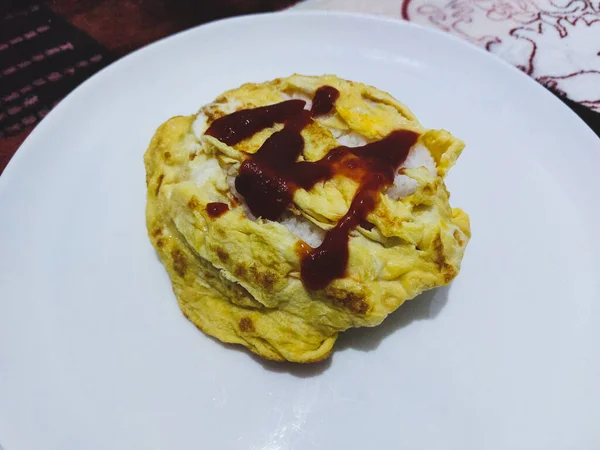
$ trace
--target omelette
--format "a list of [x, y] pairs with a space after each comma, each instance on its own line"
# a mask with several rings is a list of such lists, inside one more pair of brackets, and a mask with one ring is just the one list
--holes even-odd
[[250, 83], [224, 93], [192, 115], [172, 117], [158, 128], [145, 154], [147, 194], [146, 216], [148, 235], [170, 277], [178, 303], [184, 315], [203, 332], [226, 343], [240, 344], [266, 359], [304, 363], [320, 361], [330, 355], [339, 333], [350, 328], [376, 326], [406, 301], [429, 289], [449, 284], [457, 275], [470, 234], [469, 216], [460, 209], [451, 208], [444, 178], [463, 150], [464, 143], [444, 130], [425, 129], [407, 107], [384, 91], [331, 75], [317, 76], [296, 75], [263, 83]]

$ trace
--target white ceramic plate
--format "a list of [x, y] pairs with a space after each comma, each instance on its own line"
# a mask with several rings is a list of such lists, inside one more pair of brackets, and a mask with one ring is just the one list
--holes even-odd
[[[115, 63], [79, 87], [35, 129], [0, 179], [0, 442], [6, 450], [261, 449], [551, 450], [588, 450], [600, 447], [600, 245], [598, 241], [600, 142], [574, 114], [540, 86], [500, 60], [455, 39], [405, 23], [358, 16], [316, 13], [264, 15], [214, 23], [165, 39]], [[295, 72], [311, 74], [333, 73], [385, 89], [409, 105], [427, 127], [445, 127], [467, 142], [466, 150], [448, 180], [453, 203], [471, 214], [473, 234], [460, 275], [450, 288], [429, 293], [405, 305], [376, 329], [347, 332], [340, 340], [333, 358], [322, 365], [304, 366], [264, 363], [241, 350], [224, 346], [202, 334], [180, 314], [168, 278], [145, 234], [145, 177], [142, 156], [156, 126], [173, 115], [191, 113], [223, 91], [249, 81], [263, 81]]]

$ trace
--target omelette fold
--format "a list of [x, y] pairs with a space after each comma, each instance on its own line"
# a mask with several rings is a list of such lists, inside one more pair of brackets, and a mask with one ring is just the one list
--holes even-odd
[[450, 283], [457, 276], [470, 233], [469, 217], [462, 210], [450, 208], [444, 177], [459, 156], [465, 144], [446, 131], [425, 129], [406, 106], [377, 88], [331, 76], [293, 76], [258, 84], [250, 83], [224, 93], [194, 115], [173, 117], [158, 128], [145, 154], [147, 194], [146, 220], [149, 237], [169, 274], [181, 310], [200, 330], [226, 343], [240, 344], [266, 359], [308, 363], [329, 357], [339, 333], [353, 327], [376, 326], [403, 303], [424, 291]]

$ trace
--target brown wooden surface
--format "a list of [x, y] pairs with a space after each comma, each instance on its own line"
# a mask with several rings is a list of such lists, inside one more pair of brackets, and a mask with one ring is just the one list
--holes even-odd
[[[48, 0], [43, 2], [55, 12], [65, 18], [72, 24], [84, 31], [108, 49], [117, 57], [123, 56], [145, 45], [172, 34], [197, 25], [221, 18], [245, 14], [279, 10], [295, 3], [299, 0]], [[0, 138], [0, 173], [26, 137], [35, 127], [30, 125], [17, 135]], [[28, 3], [28, 0], [19, 0], [18, 4]]]
[[67, 18], [72, 24], [85, 31], [116, 54], [122, 56], [142, 46], [174, 33], [212, 20], [231, 16], [276, 10], [290, 6], [295, 0], [50, 0], [46, 3], [56, 12]]

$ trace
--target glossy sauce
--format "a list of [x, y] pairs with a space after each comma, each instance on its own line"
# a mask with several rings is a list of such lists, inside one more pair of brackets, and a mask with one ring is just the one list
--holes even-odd
[[226, 144], [232, 146], [262, 130], [270, 127], [277, 123], [282, 123], [303, 111], [306, 102], [302, 100], [290, 100], [272, 105], [251, 109], [241, 110], [225, 116], [218, 119], [213, 122], [205, 133], [216, 138]]
[[219, 202], [212, 202], [207, 204], [206, 210], [209, 216], [213, 218], [215, 218], [219, 217], [229, 210], [229, 208], [227, 204]]
[[305, 286], [310, 289], [321, 289], [327, 286], [333, 279], [345, 277], [349, 256], [349, 235], [351, 231], [365, 222], [367, 217], [376, 207], [379, 194], [383, 188], [392, 184], [397, 169], [405, 160], [411, 147], [417, 140], [419, 134], [405, 130], [392, 131], [385, 139], [355, 148], [338, 147], [338, 152], [341, 148], [354, 168], [349, 173], [345, 170], [345, 175], [349, 176], [359, 182], [360, 186], [354, 197], [347, 213], [339, 220], [337, 225], [326, 233], [323, 243], [317, 248], [304, 255], [302, 259], [301, 274]]
[[335, 103], [339, 96], [339, 91], [331, 86], [321, 86], [316, 92], [313, 101], [311, 110], [311, 114], [314, 116], [324, 115], [329, 113], [334, 109]]
[[419, 134], [406, 130], [396, 130], [381, 140], [358, 147], [350, 148], [342, 146], [331, 149], [324, 158], [316, 162], [297, 161], [305, 146], [300, 131], [312, 121], [312, 117], [330, 113], [340, 93], [334, 87], [322, 86], [315, 94], [311, 111], [304, 110], [305, 102], [301, 100], [291, 100], [265, 107], [239, 111], [214, 121], [206, 133], [229, 145], [234, 145], [257, 132], [276, 123], [284, 123], [284, 128], [270, 136], [256, 153], [248, 157], [241, 166], [235, 181], [236, 189], [244, 198], [250, 210], [255, 216], [277, 221], [292, 201], [295, 190], [301, 188], [308, 190], [318, 182], [330, 179], [335, 175], [342, 175], [359, 182], [359, 187], [348, 211], [339, 221], [335, 227], [327, 232], [323, 242], [318, 248], [301, 252], [301, 276], [306, 287], [310, 289], [322, 289], [335, 279], [345, 276], [349, 254], [348, 245], [350, 232], [365, 221], [369, 213], [375, 209], [379, 193], [385, 187], [392, 184], [397, 170], [407, 157], [410, 149], [417, 140]]

